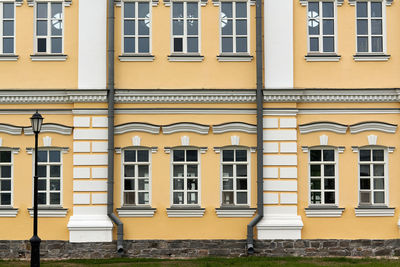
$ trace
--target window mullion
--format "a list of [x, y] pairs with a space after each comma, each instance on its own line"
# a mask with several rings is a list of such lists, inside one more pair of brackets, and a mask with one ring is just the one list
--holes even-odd
[[232, 2], [232, 29], [233, 37], [232, 35], [233, 47], [233, 53], [235, 53], [237, 52], [236, 47], [236, 2]]
[[135, 25], [135, 36], [134, 34], [135, 42], [135, 49], [134, 53], [138, 53], [139, 49], [138, 50], [139, 43], [138, 39], [139, 35], [139, 31], [138, 33], [139, 28], [138, 23], [139, 25], [139, 13], [138, 15], [139, 9], [139, 3], [137, 2], [135, 2], [135, 17], [133, 18]]
[[368, 52], [372, 52], [372, 38], [371, 19], [372, 13], [371, 2], [369, 1], [367, 5], [367, 11], [368, 21], [367, 26], [368, 24]]
[[[1, 16], [0, 25], [0, 37], [1, 35], [0, 42], [0, 52], [3, 53], [4, 53], [3, 50], [3, 42], [4, 38], [3, 31], [3, 24], [4, 18], [3, 7], [3, 3], [0, 3], [0, 12]], [[15, 35], [15, 24], [14, 26], [14, 37]], [[15, 41], [14, 42], [15, 44]]]
[[187, 21], [187, 2], [183, 2], [183, 49], [184, 53], [187, 53]]
[[323, 21], [322, 6], [323, 2], [321, 0], [319, 3], [319, 26], [320, 24], [319, 31], [319, 52], [322, 53], [324, 52], [323, 43]]

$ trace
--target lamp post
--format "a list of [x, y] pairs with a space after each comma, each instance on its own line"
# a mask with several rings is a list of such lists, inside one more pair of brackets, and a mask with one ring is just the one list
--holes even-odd
[[35, 155], [34, 176], [34, 189], [33, 208], [34, 212], [33, 231], [33, 235], [30, 240], [31, 246], [31, 267], [40, 266], [40, 246], [41, 240], [37, 235], [38, 201], [38, 176], [37, 172], [38, 166], [38, 134], [40, 133], [43, 120], [43, 117], [37, 112], [30, 118], [33, 131], [35, 135], [35, 147], [34, 151]]

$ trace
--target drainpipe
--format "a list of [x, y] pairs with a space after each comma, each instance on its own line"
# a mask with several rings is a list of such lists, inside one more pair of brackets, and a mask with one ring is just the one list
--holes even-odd
[[257, 224], [264, 216], [263, 191], [263, 91], [263, 78], [262, 74], [263, 66], [262, 39], [262, 0], [256, 0], [256, 61], [257, 83], [256, 97], [257, 107], [257, 214], [255, 218], [248, 224], [247, 229], [247, 254], [254, 254], [254, 237], [253, 229]]
[[115, 19], [114, 14], [114, 0], [108, 0], [108, 14], [107, 18], [108, 30], [108, 51], [107, 49], [108, 63], [107, 67], [108, 75], [107, 85], [108, 93], [108, 170], [107, 193], [107, 214], [110, 218], [117, 226], [117, 253], [123, 253], [123, 224], [119, 218], [113, 213], [114, 207], [114, 93], [114, 27], [114, 23]]

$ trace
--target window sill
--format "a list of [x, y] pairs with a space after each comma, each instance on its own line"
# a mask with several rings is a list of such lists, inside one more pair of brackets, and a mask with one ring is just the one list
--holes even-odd
[[339, 208], [335, 206], [327, 207], [319, 206], [317, 207], [311, 207], [305, 208], [305, 212], [307, 217], [341, 217], [344, 210], [344, 208]]
[[149, 62], [154, 61], [154, 55], [148, 54], [123, 54], [119, 56], [119, 60], [122, 62]]
[[204, 60], [204, 56], [202, 56], [198, 54], [173, 54], [168, 56], [168, 60], [171, 62], [200, 62]]
[[124, 207], [117, 209], [117, 210], [119, 217], [153, 217], [156, 210], [155, 208], [152, 208], [148, 206], [138, 207], [140, 206], [130, 207], [126, 206], [128, 207]]
[[253, 58], [253, 56], [246, 54], [221, 54], [217, 56], [218, 61], [223, 62], [248, 62], [252, 60]]
[[355, 208], [355, 213], [357, 217], [390, 217], [394, 216], [395, 210], [395, 208], [384, 207], [380, 206], [381, 207], [368, 206], [370, 207], [361, 207]]
[[18, 55], [10, 54], [0, 54], [0, 61], [17, 61], [19, 57]]
[[17, 213], [18, 213], [18, 209], [17, 208], [7, 207], [0, 207], [0, 217], [16, 217]]
[[67, 57], [67, 55], [61, 54], [35, 54], [30, 56], [32, 61], [66, 61]]
[[[66, 215], [68, 211], [68, 209], [59, 207], [38, 207], [38, 217], [66, 217]], [[33, 208], [28, 208], [28, 211], [31, 217], [33, 217]]]
[[256, 211], [256, 209], [247, 207], [233, 206], [229, 207], [225, 207], [217, 208], [215, 209], [217, 216], [222, 218], [229, 217], [253, 217]]
[[172, 208], [167, 208], [167, 211], [168, 217], [203, 217], [205, 210], [204, 208], [196, 207], [170, 207]]
[[305, 56], [305, 60], [308, 62], [338, 62], [341, 58], [341, 56], [336, 54], [320, 53], [317, 53], [313, 54], [308, 54]]
[[374, 54], [370, 53], [372, 54], [359, 54], [353, 55], [353, 59], [356, 61], [387, 61], [390, 59], [390, 55], [382, 54]]

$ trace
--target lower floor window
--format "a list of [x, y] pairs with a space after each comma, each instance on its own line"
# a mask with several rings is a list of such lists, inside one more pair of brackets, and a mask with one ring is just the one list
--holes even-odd
[[7, 206], [11, 205], [12, 191], [12, 160], [11, 151], [0, 151], [0, 206]]
[[38, 153], [38, 205], [61, 205], [61, 151], [51, 150], [39, 150]]

